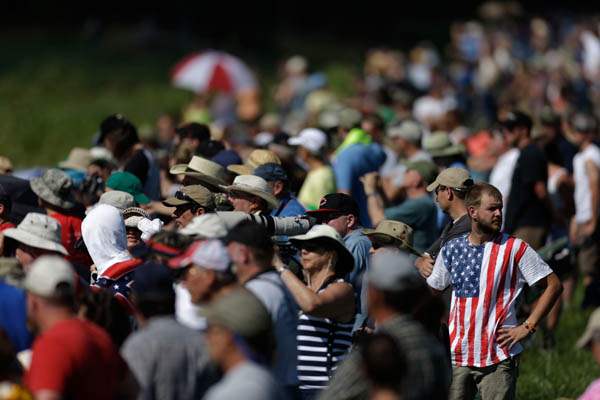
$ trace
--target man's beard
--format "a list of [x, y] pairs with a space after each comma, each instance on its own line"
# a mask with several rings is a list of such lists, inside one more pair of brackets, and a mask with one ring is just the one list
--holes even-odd
[[478, 224], [481, 231], [482, 232], [486, 234], [496, 234], [500, 232], [501, 230], [502, 222], [501, 220], [497, 220], [489, 222], [485, 222], [480, 220], [476, 222]]

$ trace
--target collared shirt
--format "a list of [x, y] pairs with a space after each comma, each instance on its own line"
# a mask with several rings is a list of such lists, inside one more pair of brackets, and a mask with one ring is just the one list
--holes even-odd
[[306, 210], [302, 204], [293, 196], [289, 193], [286, 193], [283, 197], [279, 199], [280, 203], [277, 209], [272, 210], [270, 215], [276, 217], [291, 217], [295, 216], [304, 215]]
[[[402, 390], [402, 399], [413, 400], [419, 399], [426, 400], [447, 399], [448, 390], [450, 382], [450, 368], [445, 351], [439, 341], [431, 335], [417, 322], [408, 316], [398, 316], [380, 325], [379, 330], [394, 337], [406, 359], [406, 374], [403, 381], [399, 383]], [[363, 399], [368, 398], [370, 388], [362, 367], [362, 362], [359, 348], [355, 349], [338, 368], [328, 388], [324, 391], [319, 399], [323, 400], [336, 399]]]
[[207, 352], [201, 334], [178, 323], [173, 316], [158, 316], [150, 319], [144, 327], [130, 336], [123, 345], [121, 353], [138, 382], [141, 388], [141, 398], [174, 399], [182, 399], [201, 398], [213, 381]]
[[362, 234], [362, 227], [358, 227], [346, 235], [343, 240], [346, 247], [352, 254], [354, 258], [354, 268], [348, 275], [346, 279], [354, 288], [357, 307], [357, 316], [355, 322], [355, 329], [360, 328], [364, 323], [367, 317], [367, 295], [366, 286], [363, 282], [363, 277], [368, 268], [369, 262], [369, 254], [371, 246], [371, 242], [366, 235]]

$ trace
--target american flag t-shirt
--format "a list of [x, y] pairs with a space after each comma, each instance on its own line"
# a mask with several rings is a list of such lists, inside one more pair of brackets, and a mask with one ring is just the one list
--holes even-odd
[[494, 240], [481, 245], [473, 245], [469, 242], [468, 233], [447, 242], [442, 249], [436, 260], [432, 274], [427, 280], [428, 284], [435, 289], [442, 290], [451, 284], [453, 289], [449, 322], [450, 343], [453, 366], [463, 366], [484, 367], [498, 363], [521, 352], [523, 348], [518, 344], [509, 349], [500, 347], [496, 341], [497, 330], [502, 326], [517, 326], [515, 302], [526, 283], [532, 285], [552, 272], [548, 265], [522, 240], [500, 233]]

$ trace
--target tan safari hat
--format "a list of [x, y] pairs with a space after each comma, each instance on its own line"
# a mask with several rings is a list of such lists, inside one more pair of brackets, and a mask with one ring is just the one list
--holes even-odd
[[419, 256], [422, 254], [412, 247], [412, 243], [413, 229], [408, 225], [400, 221], [384, 220], [379, 223], [375, 229], [362, 229], [363, 233], [368, 236], [371, 241], [382, 246], [394, 246]]

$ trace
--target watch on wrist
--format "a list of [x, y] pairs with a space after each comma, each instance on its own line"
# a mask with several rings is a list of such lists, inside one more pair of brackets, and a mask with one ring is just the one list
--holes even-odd
[[527, 320], [522, 324], [528, 330], [530, 334], [532, 334], [536, 332], [536, 327]]

